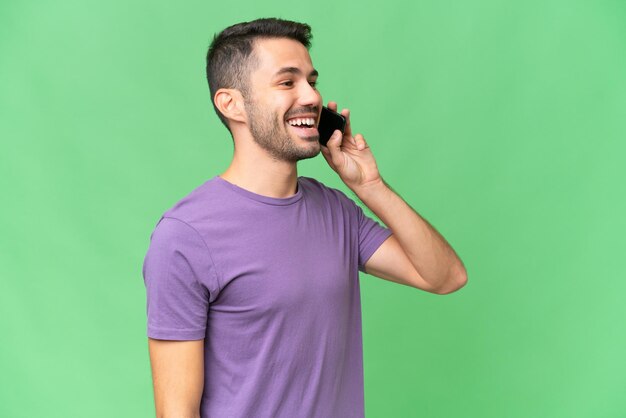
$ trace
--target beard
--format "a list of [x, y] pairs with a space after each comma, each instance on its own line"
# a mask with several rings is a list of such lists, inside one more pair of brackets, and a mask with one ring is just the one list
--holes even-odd
[[321, 151], [321, 147], [319, 143], [319, 137], [306, 140], [301, 140], [308, 142], [300, 147], [288, 130], [286, 121], [280, 120], [277, 113], [270, 110], [263, 110], [262, 106], [258, 106], [253, 100], [244, 99], [244, 106], [248, 115], [249, 125], [249, 129], [255, 142], [266, 151], [276, 160], [290, 162], [296, 162], [300, 160], [312, 158], [318, 155]]

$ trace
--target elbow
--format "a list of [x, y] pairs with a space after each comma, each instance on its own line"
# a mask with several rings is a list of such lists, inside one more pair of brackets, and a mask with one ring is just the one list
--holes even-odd
[[437, 289], [436, 294], [440, 295], [444, 295], [449, 294], [455, 292], [459, 290], [467, 284], [468, 280], [467, 272], [463, 266], [458, 267], [460, 268], [456, 268], [454, 274], [451, 275], [449, 279], [445, 281], [444, 285]]

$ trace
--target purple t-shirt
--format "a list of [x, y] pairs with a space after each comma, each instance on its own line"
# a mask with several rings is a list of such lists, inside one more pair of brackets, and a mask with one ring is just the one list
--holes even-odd
[[365, 215], [360, 207], [339, 190], [327, 187], [313, 178], [299, 177], [296, 195], [285, 198], [274, 198], [256, 194], [216, 176], [198, 187], [163, 214], [154, 230], [142, 268], [147, 294], [147, 334], [150, 338], [169, 340], [205, 340], [204, 362], [205, 368], [201, 413], [202, 418], [298, 417], [345, 418], [364, 416], [364, 399], [359, 271], [379, 246], [391, 235], [391, 231]]

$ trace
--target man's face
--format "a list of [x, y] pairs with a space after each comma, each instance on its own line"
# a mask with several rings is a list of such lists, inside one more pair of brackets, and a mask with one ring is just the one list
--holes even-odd
[[284, 38], [276, 39], [262, 39], [255, 42], [254, 53], [258, 61], [258, 67], [250, 73], [249, 88], [249, 95], [244, 102], [248, 117], [248, 127], [255, 141], [273, 157], [278, 160], [292, 162], [314, 157], [319, 154], [321, 148], [317, 128], [322, 105], [322, 97], [315, 87], [317, 73], [314, 69], [307, 49], [297, 41]]

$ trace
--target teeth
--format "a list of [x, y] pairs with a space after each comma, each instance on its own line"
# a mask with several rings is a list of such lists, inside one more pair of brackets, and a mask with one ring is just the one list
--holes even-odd
[[288, 121], [289, 124], [293, 126], [300, 126], [304, 124], [306, 125], [313, 126], [315, 122], [316, 121], [312, 118], [296, 118]]

